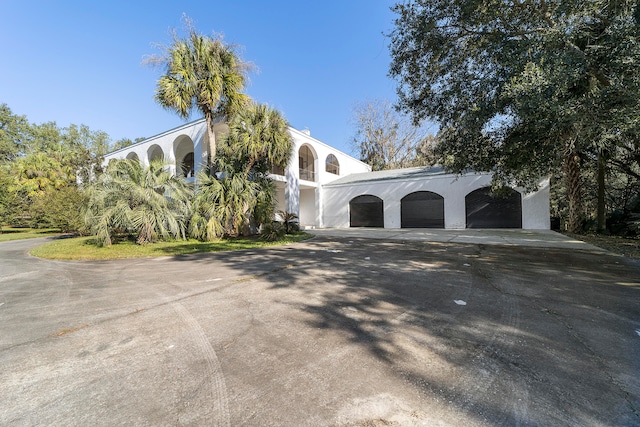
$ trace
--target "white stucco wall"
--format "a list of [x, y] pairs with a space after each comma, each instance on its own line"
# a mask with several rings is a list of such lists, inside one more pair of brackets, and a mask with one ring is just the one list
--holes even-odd
[[318, 226], [317, 222], [316, 195], [316, 188], [307, 188], [300, 191], [300, 212], [299, 217], [300, 225], [313, 227]]
[[[366, 194], [377, 196], [383, 200], [384, 212], [384, 228], [401, 228], [401, 199], [411, 193], [418, 191], [430, 191], [441, 195], [444, 199], [445, 229], [462, 229], [466, 227], [465, 196], [474, 190], [491, 185], [491, 174], [472, 174], [460, 176], [447, 174], [420, 178], [384, 180], [377, 181], [329, 185], [323, 186], [323, 198], [324, 202], [322, 223], [324, 227], [349, 227], [349, 201], [357, 196]], [[524, 229], [550, 229], [549, 208], [549, 181], [545, 180], [540, 182], [541, 188], [536, 192], [522, 195], [522, 225]], [[515, 189], [522, 193], [522, 189]]]
[[[370, 166], [312, 137], [309, 132], [288, 128], [293, 140], [292, 158], [284, 176], [273, 176], [278, 182], [276, 196], [278, 209], [294, 213], [301, 218], [306, 226], [319, 227], [322, 221], [321, 185], [349, 174], [370, 171]], [[178, 174], [176, 163], [176, 150], [180, 161], [184, 155], [184, 145], [179, 144], [188, 137], [193, 143], [195, 174], [207, 165], [208, 151], [207, 124], [203, 118], [154, 136], [140, 142], [108, 154], [105, 158], [105, 164], [112, 159], [121, 159], [133, 154], [145, 165], [149, 163], [149, 151], [156, 146], [161, 150], [164, 158], [170, 165], [171, 173]], [[315, 182], [300, 180], [298, 154], [302, 145], [307, 145], [314, 155]], [[331, 153], [338, 159], [340, 170], [339, 175], [326, 172], [326, 159]], [[225, 131], [225, 124], [219, 121], [216, 125], [216, 136]]]
[[147, 165], [149, 162], [148, 152], [151, 147], [157, 146], [162, 150], [164, 158], [170, 165], [172, 173], [176, 173], [176, 158], [175, 153], [176, 145], [175, 143], [187, 137], [193, 142], [194, 160], [196, 172], [206, 163], [208, 154], [208, 149], [206, 145], [206, 124], [204, 119], [195, 122], [189, 123], [154, 136], [132, 145], [112, 152], [105, 156], [105, 163], [112, 159], [122, 159], [127, 157], [130, 153], [134, 153], [143, 164]]
[[535, 192], [523, 194], [522, 200], [523, 220], [523, 229], [550, 229], [550, 205], [549, 201], [550, 197], [550, 182], [548, 178], [539, 182], [539, 190]]
[[[371, 170], [370, 166], [350, 156], [327, 144], [312, 137], [304, 132], [291, 128], [289, 129], [294, 141], [294, 146], [289, 168], [292, 174], [296, 179], [300, 179], [299, 168], [298, 154], [302, 145], [308, 145], [315, 157], [314, 166], [316, 179], [314, 180], [319, 184], [324, 184], [335, 180], [341, 177], [355, 173], [367, 172]], [[340, 167], [340, 171], [339, 175], [334, 174], [326, 171], [326, 159], [331, 153], [337, 158]]]
[[[357, 196], [367, 194], [378, 196], [384, 201], [384, 224], [386, 228], [401, 228], [401, 198], [416, 191], [429, 191], [439, 194], [444, 197], [445, 228], [451, 229], [466, 228], [465, 196], [473, 190], [491, 185], [491, 174], [472, 174], [461, 176], [447, 174], [399, 179], [389, 179], [373, 181], [332, 184], [336, 179], [356, 173], [370, 172], [370, 166], [312, 137], [309, 133], [289, 128], [294, 142], [290, 164], [283, 176], [273, 176], [277, 181], [277, 207], [298, 215], [303, 226], [318, 227], [349, 227], [349, 201]], [[172, 172], [176, 174], [176, 150], [180, 151], [179, 156], [184, 156], [184, 146], [179, 143], [188, 137], [193, 143], [194, 158], [196, 173], [206, 165], [208, 154], [208, 141], [205, 121], [202, 119], [167, 131], [125, 148], [112, 152], [105, 157], [105, 163], [114, 158], [125, 158], [133, 152], [143, 164], [148, 164], [149, 149], [155, 145], [161, 149], [165, 159], [170, 162]], [[549, 180], [541, 181], [540, 191], [522, 195], [522, 225], [524, 229], [549, 229]], [[314, 156], [315, 182], [300, 180], [298, 155], [300, 148], [305, 145], [309, 146]], [[326, 172], [326, 159], [331, 153], [339, 160], [340, 175]], [[216, 125], [216, 134], [223, 132], [226, 126], [221, 122]]]
[[[294, 142], [290, 164], [285, 172], [287, 184], [286, 188], [287, 210], [299, 216], [301, 225], [309, 227], [322, 227], [322, 185], [350, 174], [366, 172], [372, 170], [368, 165], [314, 138], [307, 132], [289, 128]], [[298, 154], [301, 147], [307, 145], [314, 156], [313, 166], [315, 175], [315, 181], [300, 180], [299, 161]], [[339, 175], [326, 172], [326, 159], [332, 153], [339, 162], [340, 171]]]

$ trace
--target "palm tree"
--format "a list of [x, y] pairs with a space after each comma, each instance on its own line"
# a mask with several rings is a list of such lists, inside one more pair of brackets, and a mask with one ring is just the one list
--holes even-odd
[[268, 173], [275, 167], [285, 169], [292, 157], [293, 145], [293, 139], [288, 129], [288, 123], [279, 111], [263, 104], [252, 103], [248, 107], [236, 114], [229, 123], [229, 130], [221, 144], [221, 166], [229, 173], [241, 171], [246, 178], [257, 184], [256, 203], [250, 217], [251, 227], [255, 230], [262, 224], [269, 223], [274, 219], [275, 197], [275, 187]]
[[223, 142], [224, 158], [237, 163], [242, 163], [244, 172], [248, 174], [252, 170], [263, 174], [267, 172], [273, 167], [286, 168], [292, 156], [293, 140], [288, 130], [288, 123], [284, 117], [279, 111], [264, 104], [251, 103], [246, 108], [235, 114], [229, 123], [229, 130]]
[[288, 234], [295, 229], [295, 230], [299, 230], [299, 220], [298, 222], [299, 216], [294, 213], [289, 212], [281, 210], [276, 213], [280, 217], [285, 228], [285, 233]]
[[215, 176], [209, 176], [202, 174], [198, 176], [198, 186], [190, 228], [191, 235], [200, 239], [209, 240], [225, 235], [236, 235], [247, 232], [252, 228], [273, 220], [275, 187], [268, 175], [271, 166], [286, 167], [292, 155], [293, 140], [288, 130], [288, 124], [279, 112], [267, 106], [252, 103], [234, 115], [229, 124], [229, 131], [221, 142], [218, 160], [221, 172]]
[[211, 159], [216, 157], [216, 144], [214, 132], [214, 120], [221, 116], [226, 119], [244, 108], [250, 98], [243, 92], [251, 65], [240, 58], [232, 46], [225, 44], [220, 36], [213, 38], [199, 34], [187, 20], [189, 36], [183, 40], [174, 32], [172, 45], [166, 48], [163, 55], [150, 57], [146, 62], [164, 66], [166, 71], [157, 82], [155, 98], [160, 105], [175, 112], [186, 120], [194, 110], [200, 111], [206, 119]]
[[239, 236], [249, 222], [252, 212], [258, 201], [257, 195], [261, 189], [257, 183], [248, 179], [245, 174], [240, 172], [220, 179], [202, 172], [198, 175], [198, 188], [194, 202], [193, 213], [190, 224], [190, 235], [201, 240], [213, 240], [226, 235], [231, 236]]
[[89, 201], [85, 216], [85, 220], [100, 245], [111, 245], [113, 234], [117, 231], [135, 234], [137, 243], [142, 244], [153, 242], [159, 237], [186, 238], [187, 221], [190, 215], [190, 205], [191, 189], [185, 181], [171, 175], [163, 162], [154, 161], [147, 168], [135, 160], [115, 160], [110, 163], [106, 170], [89, 189]]

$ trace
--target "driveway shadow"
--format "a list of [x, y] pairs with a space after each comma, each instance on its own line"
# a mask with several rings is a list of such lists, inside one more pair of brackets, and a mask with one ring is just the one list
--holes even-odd
[[[214, 258], [250, 277], [260, 277], [272, 290], [291, 289], [308, 296], [307, 302], [290, 306], [305, 312], [308, 325], [342, 337], [345, 344], [361, 346], [424, 394], [446, 401], [460, 412], [492, 425], [636, 425], [639, 421], [640, 385], [634, 373], [640, 369], [639, 344], [633, 325], [638, 325], [640, 293], [640, 269], [619, 257], [601, 253], [555, 249], [375, 240], [352, 238], [318, 237], [305, 244], [219, 255]], [[206, 256], [188, 259], [207, 262]]]

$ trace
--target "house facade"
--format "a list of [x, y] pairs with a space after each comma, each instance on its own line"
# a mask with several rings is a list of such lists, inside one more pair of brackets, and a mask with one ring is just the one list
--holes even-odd
[[[373, 172], [368, 165], [312, 137], [310, 132], [289, 128], [294, 144], [292, 158], [286, 170], [273, 170], [271, 175], [276, 185], [277, 209], [297, 214], [302, 228], [350, 227], [421, 228], [504, 228], [549, 229], [549, 180], [540, 180], [538, 191], [529, 193], [515, 187], [499, 197], [490, 196], [491, 174], [475, 173], [460, 175], [447, 174], [441, 168], [413, 168]], [[170, 130], [108, 154], [105, 159], [135, 159], [146, 164], [158, 158], [167, 161], [172, 173], [193, 182], [197, 173], [208, 164], [210, 154], [208, 150], [209, 143], [205, 120], [201, 119]], [[222, 121], [214, 125], [214, 137], [218, 138], [228, 129]]]

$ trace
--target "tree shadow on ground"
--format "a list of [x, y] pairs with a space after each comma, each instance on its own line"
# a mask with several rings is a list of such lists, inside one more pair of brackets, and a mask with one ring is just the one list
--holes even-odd
[[[340, 335], [346, 344], [360, 346], [426, 395], [448, 405], [467, 417], [494, 425], [634, 425], [640, 420], [635, 407], [640, 406], [639, 385], [634, 373], [640, 368], [638, 343], [630, 327], [637, 320], [640, 297], [639, 269], [618, 257], [587, 252], [532, 248], [332, 238], [317, 238], [305, 244], [219, 255], [215, 258], [247, 276], [266, 281], [272, 290], [292, 290], [303, 296], [304, 303], [291, 303], [292, 310], [301, 309], [309, 326]], [[206, 262], [206, 257], [188, 259]]]

